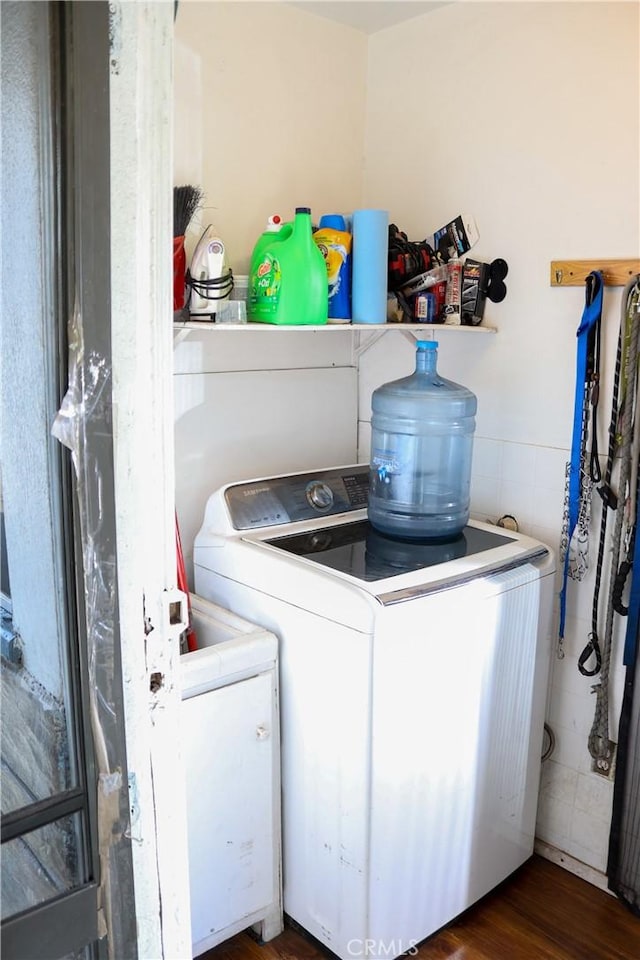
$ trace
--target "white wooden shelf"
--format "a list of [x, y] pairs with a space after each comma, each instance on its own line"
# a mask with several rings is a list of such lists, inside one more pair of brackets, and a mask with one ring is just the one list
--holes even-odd
[[178, 345], [193, 331], [206, 331], [217, 335], [227, 332], [260, 332], [313, 333], [324, 335], [333, 332], [348, 332], [355, 335], [353, 341], [353, 355], [357, 359], [367, 351], [382, 337], [390, 331], [399, 332], [409, 340], [434, 339], [442, 333], [455, 332], [459, 334], [496, 334], [497, 328], [483, 324], [476, 326], [438, 324], [428, 323], [424, 324], [394, 323], [374, 324], [330, 323], [318, 325], [282, 325], [257, 322], [233, 323], [218, 323], [207, 321], [188, 321], [183, 323], [174, 321], [174, 345]]
[[218, 323], [207, 321], [190, 321], [183, 323], [174, 321], [174, 330], [206, 330], [218, 332], [243, 331], [276, 331], [293, 333], [304, 332], [311, 333], [337, 331], [357, 333], [361, 334], [376, 331], [387, 332], [393, 330], [403, 332], [416, 330], [423, 333], [446, 332], [471, 333], [496, 333], [498, 328], [482, 324], [475, 326], [439, 324], [428, 323], [422, 324], [394, 323], [376, 324], [354, 324], [350, 323], [340, 324], [329, 323], [320, 325], [272, 324], [258, 322], [234, 323]]

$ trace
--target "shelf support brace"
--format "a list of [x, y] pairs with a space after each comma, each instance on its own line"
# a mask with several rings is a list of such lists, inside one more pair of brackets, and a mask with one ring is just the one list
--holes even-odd
[[354, 356], [357, 361], [366, 352], [381, 338], [387, 333], [392, 330], [396, 330], [402, 333], [404, 337], [412, 343], [418, 340], [427, 339], [431, 340], [435, 339], [435, 333], [437, 328], [432, 324], [425, 324], [418, 329], [405, 329], [402, 324], [391, 323], [384, 329], [374, 331], [366, 331], [366, 329], [356, 330], [356, 326], [361, 326], [365, 328], [366, 324], [358, 325], [354, 325], [353, 328], [357, 333], [356, 342], [354, 346]]
[[[387, 330], [377, 330], [374, 332], [364, 330], [362, 331], [358, 330], [354, 342], [354, 349], [353, 351], [355, 360], [358, 361], [362, 355], [366, 352], [380, 339], [386, 334]], [[366, 323], [360, 326], [366, 327]], [[355, 324], [351, 328], [355, 330]]]
[[174, 324], [174, 337], [173, 341], [174, 345], [174, 348], [180, 343], [188, 336], [190, 332], [190, 328], [183, 327], [178, 330]]

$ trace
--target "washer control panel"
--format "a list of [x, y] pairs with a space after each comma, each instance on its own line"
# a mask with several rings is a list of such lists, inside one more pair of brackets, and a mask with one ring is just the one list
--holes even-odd
[[369, 465], [357, 466], [230, 484], [225, 491], [225, 500], [233, 526], [237, 530], [253, 529], [347, 513], [368, 507]]

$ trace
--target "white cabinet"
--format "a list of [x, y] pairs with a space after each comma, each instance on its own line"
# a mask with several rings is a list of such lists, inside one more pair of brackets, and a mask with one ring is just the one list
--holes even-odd
[[192, 942], [195, 957], [243, 929], [254, 925], [265, 941], [281, 932], [279, 725], [277, 703], [277, 640], [273, 635], [199, 598], [193, 597], [193, 619], [199, 644], [209, 645], [182, 657], [182, 730], [186, 777]]

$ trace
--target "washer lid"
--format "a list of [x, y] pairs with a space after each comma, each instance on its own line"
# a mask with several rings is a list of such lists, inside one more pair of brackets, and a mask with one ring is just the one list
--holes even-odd
[[447, 541], [415, 542], [392, 539], [376, 531], [366, 519], [355, 522], [321, 527], [313, 530], [272, 538], [264, 541], [272, 546], [367, 582], [377, 581], [482, 553], [514, 542], [512, 537], [468, 524], [456, 538]]

